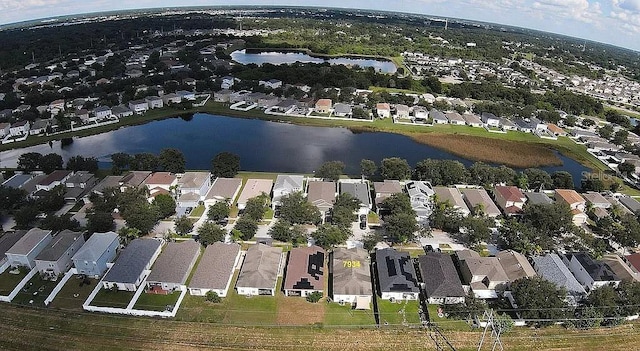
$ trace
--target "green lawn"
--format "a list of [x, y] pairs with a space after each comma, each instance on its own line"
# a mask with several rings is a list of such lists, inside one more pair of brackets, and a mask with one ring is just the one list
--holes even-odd
[[90, 303], [92, 306], [105, 307], [126, 308], [129, 303], [132, 299], [135, 293], [136, 292], [122, 291], [118, 291], [106, 290], [102, 288]]
[[60, 292], [56, 296], [55, 298], [49, 306], [54, 308], [69, 309], [82, 309], [82, 305], [93, 290], [99, 281], [95, 279], [89, 279], [90, 284], [84, 284], [80, 285], [81, 281], [78, 276], [72, 276], [66, 283]]
[[468, 331], [473, 329], [465, 320], [452, 319], [445, 317], [440, 318], [438, 315], [438, 311], [439, 305], [433, 305], [428, 305], [428, 309], [430, 321], [434, 323], [443, 330], [447, 330]]
[[199, 218], [204, 214], [205, 208], [205, 206], [203, 205], [199, 205], [199, 206], [192, 210], [192, 211], [188, 217]]
[[372, 223], [376, 224], [380, 222], [380, 220], [378, 214], [372, 211], [370, 211], [368, 215], [368, 223]]
[[21, 269], [19, 274], [12, 274], [8, 272], [12, 269], [8, 269], [0, 275], [0, 295], [5, 296], [9, 295], [21, 280], [28, 274], [28, 270], [23, 270]]
[[421, 324], [418, 312], [419, 306], [419, 301], [406, 301], [393, 303], [388, 300], [378, 299], [377, 301], [380, 321], [380, 325], [387, 325], [396, 326], [410, 324]]
[[180, 295], [179, 291], [170, 294], [164, 295], [160, 294], [142, 293], [134, 305], [134, 309], [146, 310], [155, 311], [166, 311], [168, 306], [171, 306], [170, 311], [177, 302]]
[[327, 304], [325, 312], [325, 319], [324, 324], [330, 326], [342, 326], [349, 327], [370, 326], [375, 325], [375, 320], [373, 310], [353, 310], [350, 304], [343, 306], [337, 303], [332, 302]]
[[23, 305], [44, 306], [44, 301], [56, 286], [60, 280], [55, 281], [45, 280], [41, 279], [40, 275], [36, 273], [16, 296], [12, 301], [14, 303]]

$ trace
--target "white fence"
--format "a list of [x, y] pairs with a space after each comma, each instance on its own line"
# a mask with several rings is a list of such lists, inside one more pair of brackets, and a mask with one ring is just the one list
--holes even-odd
[[48, 306], [62, 289], [66, 283], [71, 277], [77, 273], [77, 272], [76, 268], [72, 268], [67, 272], [61, 280], [56, 286], [45, 300], [44, 302], [45, 306]]
[[20, 291], [26, 284], [38, 271], [34, 268], [23, 278], [8, 296], [0, 296], [0, 301], [3, 302], [11, 302]]

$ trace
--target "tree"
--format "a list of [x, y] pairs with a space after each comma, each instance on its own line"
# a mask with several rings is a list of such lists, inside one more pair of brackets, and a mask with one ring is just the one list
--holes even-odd
[[19, 156], [18, 160], [17, 169], [27, 172], [31, 172], [35, 170], [40, 169], [40, 163], [43, 156], [39, 153], [31, 152], [27, 152], [29, 153], [24, 153]]
[[74, 219], [71, 219], [71, 215], [67, 214], [66, 215], [60, 216], [50, 215], [43, 219], [40, 225], [42, 228], [51, 230], [57, 232], [67, 229], [69, 230], [76, 231], [80, 229], [80, 225], [78, 221]]
[[551, 176], [551, 178], [553, 183], [553, 187], [557, 189], [573, 189], [574, 185], [572, 176], [569, 172], [563, 171], [555, 171]]
[[598, 133], [602, 138], [609, 139], [612, 137], [614, 130], [612, 125], [610, 124], [608, 124], [598, 129]]
[[443, 306], [444, 311], [449, 318], [466, 320], [467, 319], [472, 319], [478, 316], [483, 314], [486, 309], [486, 304], [483, 300], [476, 298], [474, 294], [470, 292], [470, 294], [466, 296], [463, 303], [451, 304], [447, 304]]
[[166, 194], [159, 194], [154, 198], [152, 203], [158, 210], [159, 214], [161, 218], [166, 218], [174, 214], [176, 207], [176, 203], [174, 199], [170, 195]]
[[113, 230], [114, 226], [114, 221], [113, 217], [111, 213], [99, 211], [95, 211], [87, 215], [88, 224], [87, 222], [87, 231], [90, 233], [101, 232], [107, 232]]
[[605, 188], [604, 184], [602, 180], [596, 177], [592, 176], [587, 177], [581, 181], [581, 186], [582, 190], [587, 191], [601, 192], [605, 190]]
[[207, 212], [207, 218], [212, 221], [219, 222], [224, 219], [228, 217], [230, 213], [230, 208], [227, 202], [222, 201], [220, 202], [216, 202], [214, 205], [210, 206]]
[[301, 192], [293, 192], [293, 193], [283, 196], [280, 201], [280, 218], [294, 224], [316, 224], [321, 222], [321, 216], [319, 211], [316, 206], [307, 201], [307, 200]]
[[528, 183], [530, 189], [551, 189], [553, 186], [553, 182], [551, 178], [547, 172], [541, 169], [535, 168], [528, 168], [523, 171], [523, 174], [527, 177]]
[[152, 231], [155, 226], [158, 222], [160, 215], [158, 209], [147, 202], [146, 204], [129, 208], [121, 214], [125, 220], [128, 227], [139, 230], [142, 234], [146, 234]]
[[212, 244], [216, 242], [223, 242], [226, 235], [226, 233], [224, 229], [218, 225], [210, 221], [207, 221], [199, 227], [197, 231], [199, 238], [200, 243], [205, 247]]
[[348, 238], [348, 233], [347, 233], [337, 226], [329, 224], [324, 224], [319, 226], [315, 232], [310, 235], [315, 240], [315, 244], [325, 249], [329, 249], [334, 247], [345, 242]]
[[629, 162], [626, 161], [618, 165], [618, 171], [623, 174], [627, 176], [629, 176], [634, 173], [635, 173], [636, 168], [635, 165]]
[[207, 301], [213, 303], [218, 303], [222, 302], [222, 300], [220, 296], [214, 291], [210, 290], [205, 295], [206, 302]]
[[125, 153], [116, 153], [111, 155], [112, 170], [114, 174], [121, 174], [122, 171], [128, 169], [129, 166], [131, 162], [131, 156]]
[[366, 177], [370, 177], [372, 176], [376, 173], [377, 169], [376, 163], [372, 160], [366, 159], [362, 159], [360, 163], [361, 173], [362, 175]]
[[40, 160], [40, 165], [39, 163], [40, 168], [44, 173], [48, 174], [52, 172], [63, 168], [63, 161], [61, 156], [55, 153], [50, 153], [43, 156]]
[[214, 177], [221, 177], [232, 178], [239, 172], [240, 168], [240, 158], [238, 155], [228, 152], [221, 152], [216, 155], [213, 159], [211, 163], [211, 171]]
[[71, 170], [75, 172], [79, 171], [83, 171], [94, 172], [98, 170], [98, 160], [94, 157], [88, 157], [86, 158], [82, 156], [78, 155], [72, 157], [67, 161], [66, 168], [67, 170]]
[[417, 222], [414, 214], [408, 213], [395, 213], [385, 217], [384, 220], [383, 227], [387, 235], [389, 241], [393, 243], [405, 243], [414, 239], [414, 232], [418, 230]]
[[627, 130], [622, 129], [618, 131], [614, 134], [612, 141], [612, 142], [617, 145], [625, 145], [627, 142], [628, 137], [629, 133]]
[[133, 170], [139, 170], [154, 171], [158, 168], [159, 160], [157, 156], [151, 153], [138, 153], [133, 156], [130, 160], [130, 168]]
[[185, 171], [186, 161], [181, 151], [177, 149], [171, 148], [162, 149], [158, 157], [158, 163], [165, 171], [175, 173], [182, 173]]
[[119, 236], [122, 237], [124, 242], [127, 243], [133, 240], [142, 236], [142, 232], [136, 228], [122, 227], [118, 232]]
[[381, 174], [384, 179], [390, 179], [403, 180], [411, 178], [411, 169], [408, 163], [405, 159], [401, 159], [397, 157], [383, 159], [381, 163]]
[[14, 215], [14, 219], [17, 227], [25, 229], [29, 227], [36, 219], [36, 218], [39, 213], [39, 211], [35, 205], [31, 204], [27, 204], [15, 211]]
[[574, 316], [575, 320], [568, 322], [573, 326], [579, 329], [590, 329], [599, 327], [603, 321], [602, 317], [602, 313], [597, 309], [593, 307], [587, 306], [589, 307], [581, 307], [577, 308], [574, 312]]
[[591, 291], [583, 304], [587, 307], [592, 307], [598, 310], [605, 319], [602, 324], [610, 325], [618, 323], [618, 319], [622, 317], [622, 308], [620, 305], [619, 296], [615, 288], [610, 285], [605, 285]]
[[629, 316], [637, 314], [640, 312], [640, 282], [635, 281], [631, 282], [627, 282], [623, 281], [618, 285], [617, 290], [619, 297], [621, 309], [624, 316]]
[[251, 218], [244, 216], [242, 216], [235, 224], [234, 228], [242, 234], [242, 240], [249, 240], [254, 237], [258, 229], [258, 225], [257, 221]]
[[318, 291], [314, 291], [306, 296], [306, 300], [311, 303], [316, 303], [321, 300], [323, 296], [322, 292]]
[[175, 219], [174, 223], [175, 227], [176, 233], [182, 236], [186, 235], [192, 231], [194, 226], [190, 219], [186, 216], [183, 215]]
[[490, 237], [492, 233], [490, 229], [494, 222], [491, 219], [483, 217], [473, 217], [469, 216], [464, 218], [461, 225], [464, 227], [464, 241], [471, 246], [475, 246], [483, 242], [487, 241]]
[[518, 279], [511, 284], [511, 291], [514, 299], [518, 307], [518, 311], [524, 320], [529, 320], [530, 325], [540, 326], [552, 324], [552, 320], [563, 319], [566, 315], [567, 305], [563, 298], [566, 294], [565, 290], [559, 288], [553, 283], [537, 276], [535, 277], [527, 277]]
[[23, 204], [26, 199], [27, 194], [25, 190], [10, 187], [2, 186], [0, 184], [0, 211], [11, 211], [19, 207]]
[[253, 220], [258, 221], [262, 219], [268, 208], [267, 205], [268, 197], [264, 194], [260, 194], [262, 195], [252, 198], [248, 199], [244, 209], [243, 210], [243, 216], [247, 216]]
[[355, 221], [356, 219], [354, 212], [359, 208], [360, 201], [348, 193], [343, 193], [338, 196], [334, 205], [331, 219], [332, 223], [340, 227], [344, 230], [350, 230], [351, 223]]
[[64, 195], [66, 191], [66, 187], [63, 185], [58, 185], [48, 192], [37, 201], [37, 206], [40, 211], [49, 213], [54, 212], [60, 210], [64, 206], [65, 202]]
[[341, 161], [329, 161], [322, 164], [315, 173], [316, 178], [317, 177], [334, 181], [337, 181], [344, 172], [345, 164]]
[[382, 201], [381, 206], [383, 208], [392, 214], [397, 213], [406, 213], [415, 214], [408, 195], [403, 193], [396, 193], [398, 194], [393, 194]]
[[537, 254], [542, 251], [536, 230], [535, 229], [526, 224], [522, 223], [515, 219], [512, 218], [507, 220], [499, 230], [500, 235], [498, 241], [501, 248], [506, 249], [512, 249], [526, 255], [532, 255]]
[[295, 245], [299, 245], [305, 243], [307, 240], [306, 230], [302, 226], [298, 225], [293, 226], [288, 222], [284, 220], [278, 220], [270, 229], [268, 234], [275, 240], [283, 242], [290, 242]]

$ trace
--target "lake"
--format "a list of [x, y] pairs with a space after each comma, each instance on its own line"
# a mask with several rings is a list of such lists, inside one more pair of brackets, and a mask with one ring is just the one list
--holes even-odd
[[265, 63], [277, 65], [286, 64], [290, 64], [298, 62], [305, 63], [322, 63], [327, 62], [333, 65], [359, 66], [363, 68], [372, 67], [377, 71], [384, 73], [394, 73], [398, 70], [393, 62], [386, 60], [378, 60], [361, 58], [339, 57], [326, 59], [318, 57], [314, 57], [304, 53], [298, 52], [272, 52], [274, 51], [265, 52], [247, 53], [246, 50], [238, 50], [231, 53], [231, 58], [235, 61], [242, 64], [255, 64], [259, 66]]
[[[26, 152], [37, 152], [42, 154], [57, 152], [66, 160], [75, 155], [95, 157], [101, 161], [101, 167], [108, 167], [111, 154], [121, 152], [132, 154], [146, 152], [157, 154], [164, 148], [178, 148], [184, 153], [188, 169], [209, 169], [211, 160], [218, 152], [229, 151], [238, 154], [241, 160], [241, 169], [254, 171], [298, 173], [311, 173], [326, 161], [339, 160], [346, 164], [346, 173], [358, 175], [360, 160], [365, 158], [380, 162], [383, 158], [398, 157], [406, 159], [411, 166], [426, 158], [458, 160], [468, 166], [473, 162], [433, 147], [415, 142], [411, 138], [398, 134], [379, 132], [355, 133], [345, 128], [304, 126], [253, 119], [244, 119], [205, 114], [196, 114], [191, 118], [171, 118], [140, 125], [127, 127], [101, 134], [73, 139], [73, 143], [63, 146], [60, 141], [16, 150], [0, 152], [0, 167], [16, 167], [18, 156]], [[572, 174], [577, 187], [586, 168], [572, 159], [559, 155], [564, 166], [542, 168], [547, 171], [566, 170]]]

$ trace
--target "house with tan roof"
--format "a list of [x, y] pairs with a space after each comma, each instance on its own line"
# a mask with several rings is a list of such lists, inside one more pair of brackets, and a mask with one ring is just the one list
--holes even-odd
[[375, 200], [378, 213], [380, 211], [382, 202], [387, 198], [394, 194], [402, 193], [402, 186], [398, 180], [385, 180], [382, 182], [374, 182]]
[[509, 280], [506, 272], [496, 257], [481, 257], [477, 252], [469, 250], [456, 251], [457, 257], [464, 284], [468, 285], [473, 292], [475, 297], [485, 299], [498, 297], [498, 292], [504, 291]]
[[248, 179], [245, 184], [238, 198], [237, 202], [237, 206], [239, 210], [243, 210], [245, 208], [246, 204], [249, 199], [257, 197], [263, 194], [270, 198], [271, 191], [273, 186], [273, 180], [269, 179]]
[[377, 103], [376, 106], [376, 112], [379, 118], [388, 118], [391, 116], [391, 112], [390, 105], [387, 103]]
[[130, 171], [122, 177], [119, 183], [120, 187], [120, 191], [123, 192], [127, 189], [136, 189], [144, 184], [145, 180], [151, 175], [151, 171]]
[[461, 214], [463, 216], [468, 216], [471, 212], [467, 206], [467, 205], [462, 197], [462, 195], [458, 189], [453, 187], [434, 187], [433, 190], [434, 190], [437, 201], [441, 203], [446, 203]]
[[621, 281], [630, 282], [640, 282], [640, 274], [638, 270], [631, 264], [616, 254], [607, 254], [602, 257], [602, 262], [608, 266]]
[[283, 288], [286, 296], [298, 296], [305, 297], [314, 292], [318, 292], [323, 293], [324, 289], [325, 275], [325, 270], [324, 266], [326, 251], [320, 247], [315, 246], [293, 248], [290, 252], [288, 260]]
[[332, 209], [335, 202], [336, 196], [336, 185], [334, 182], [316, 181], [308, 181], [307, 196], [307, 201], [317, 207], [321, 214], [323, 221], [326, 214]]
[[548, 123], [547, 126], [547, 130], [556, 136], [566, 136], [567, 134], [567, 132], [566, 131], [555, 124], [551, 123]]
[[369, 255], [367, 251], [361, 248], [354, 248], [350, 249], [340, 248], [336, 248], [331, 255], [330, 274], [332, 278], [333, 285], [332, 294], [333, 292], [332, 301], [343, 304], [347, 303], [356, 305], [356, 309], [369, 309], [373, 296]]
[[226, 297], [232, 281], [234, 271], [240, 259], [240, 245], [236, 243], [228, 243], [216, 242], [207, 246], [189, 283], [189, 294], [196, 296], [205, 296], [207, 292], [212, 291], [216, 293], [221, 297]]
[[557, 202], [566, 204], [570, 207], [573, 218], [573, 222], [577, 227], [587, 222], [588, 216], [584, 212], [586, 209], [586, 202], [584, 198], [574, 190], [570, 189], [555, 189], [555, 198]]
[[590, 192], [583, 193], [582, 196], [585, 199], [587, 204], [594, 208], [598, 208], [607, 209], [611, 207], [611, 204], [604, 196], [597, 192], [589, 191]]
[[177, 181], [178, 189], [178, 194], [179, 196], [183, 195], [187, 193], [193, 193], [203, 198], [205, 196], [211, 185], [210, 172], [187, 172], [180, 176]]
[[507, 276], [508, 280], [508, 285], [521, 278], [532, 277], [537, 274], [525, 256], [513, 250], [505, 250], [497, 253], [496, 256]]
[[495, 218], [501, 215], [501, 212], [484, 188], [467, 188], [461, 190], [464, 200], [471, 212], [478, 212], [485, 216], [491, 218]]
[[149, 177], [144, 180], [144, 183], [149, 190], [150, 197], [153, 197], [157, 193], [165, 193], [163, 192], [171, 193], [176, 188], [177, 184], [177, 179], [176, 175], [170, 172], [154, 172]]
[[152, 293], [167, 294], [179, 289], [185, 285], [187, 278], [197, 259], [200, 254], [200, 244], [193, 240], [189, 240], [178, 242], [171, 242], [166, 245], [152, 267], [151, 271], [146, 280], [148, 291]]
[[218, 202], [225, 202], [229, 205], [233, 204], [241, 188], [242, 184], [242, 178], [217, 178], [213, 183], [206, 195], [204, 201], [205, 206], [208, 207], [212, 206]]
[[496, 186], [494, 190], [495, 199], [497, 204], [507, 216], [513, 215], [521, 212], [527, 200], [526, 196], [515, 186]]
[[268, 295], [275, 296], [276, 285], [282, 258], [282, 249], [279, 247], [272, 247], [259, 243], [250, 247], [247, 251], [236, 284], [236, 289], [239, 295], [251, 296], [264, 295]]

